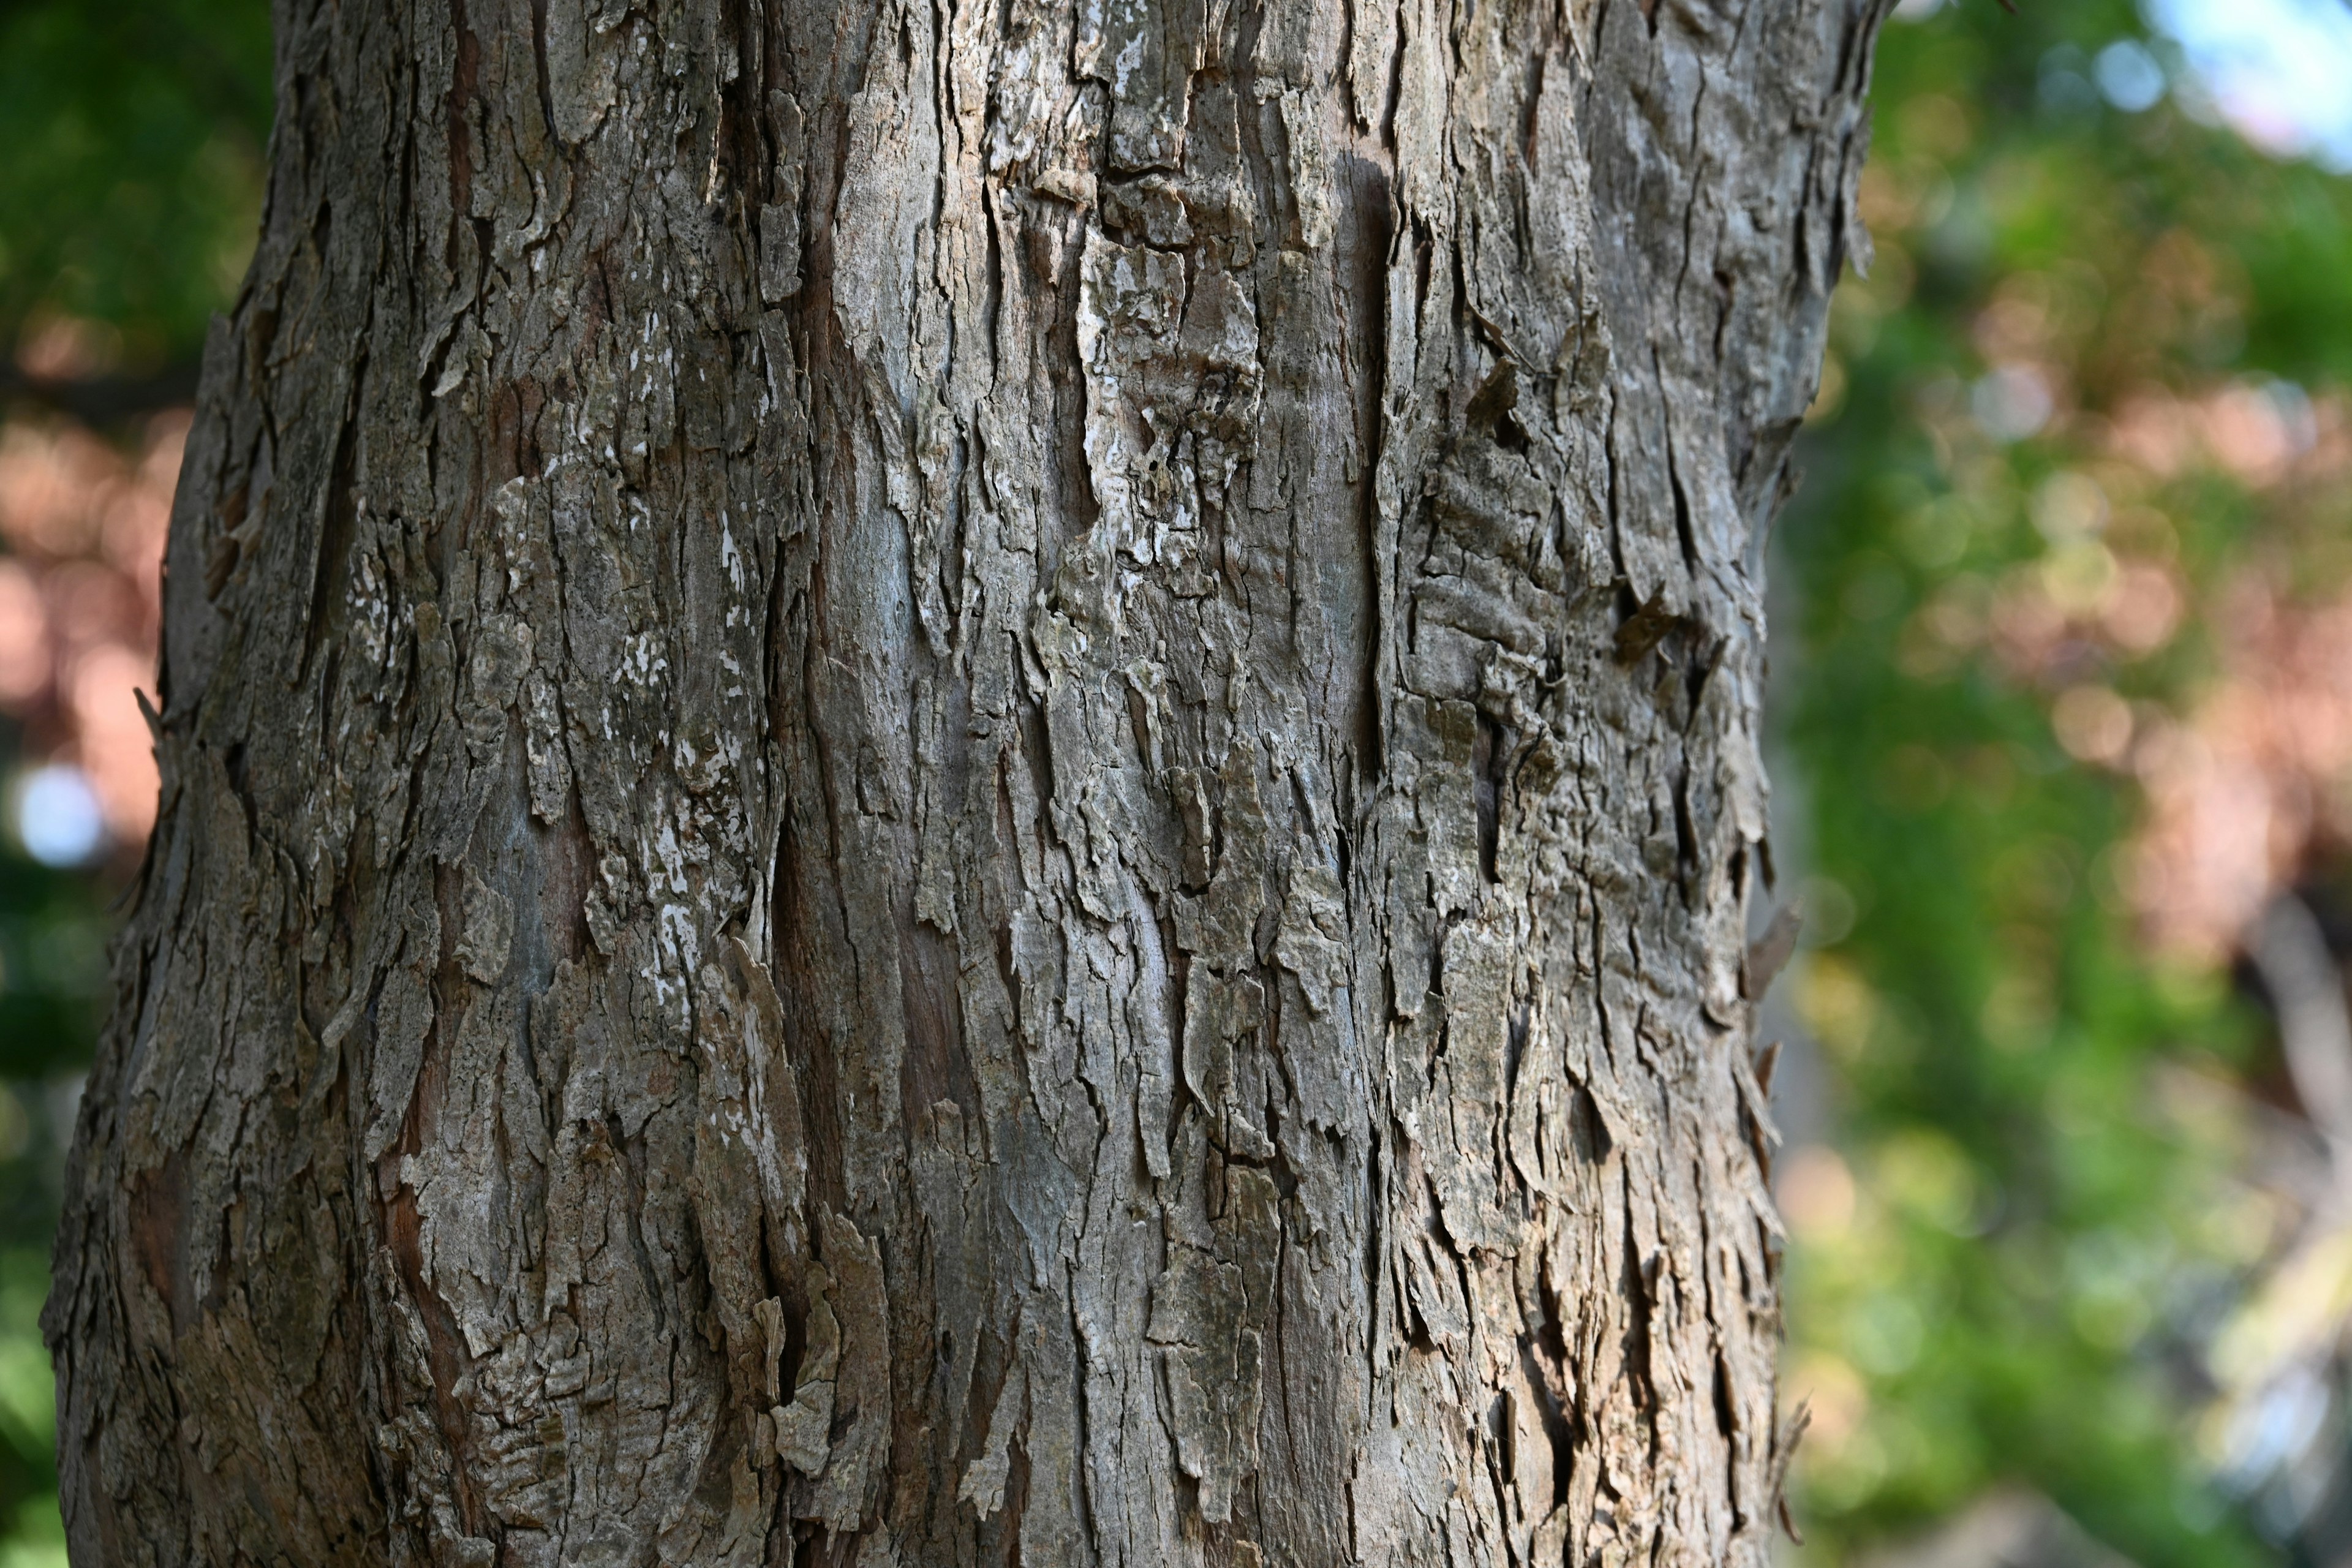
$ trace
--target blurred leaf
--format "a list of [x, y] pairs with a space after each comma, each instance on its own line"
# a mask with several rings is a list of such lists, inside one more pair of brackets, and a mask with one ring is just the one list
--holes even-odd
[[9, 153], [0, 174], [0, 345], [12, 345], [43, 314], [82, 318], [101, 327], [104, 355], [131, 369], [194, 357], [209, 316], [231, 297], [254, 241], [272, 101], [268, 6], [242, 0], [16, 0], [0, 9], [0, 142]]

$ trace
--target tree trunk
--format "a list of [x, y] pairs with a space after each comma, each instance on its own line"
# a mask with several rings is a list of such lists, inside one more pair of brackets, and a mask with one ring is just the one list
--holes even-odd
[[1762, 880], [1759, 558], [1847, 240], [1876, 0], [1013, 0], [863, 6], [791, 0], [280, 0], [279, 112], [264, 237], [236, 314], [215, 330], [171, 537], [158, 826], [83, 1113], [47, 1329], [58, 1356], [65, 1512], [79, 1564], [1762, 1563], [1790, 1438], [1774, 1423], [1777, 1240], [1742, 971], [1743, 918]]

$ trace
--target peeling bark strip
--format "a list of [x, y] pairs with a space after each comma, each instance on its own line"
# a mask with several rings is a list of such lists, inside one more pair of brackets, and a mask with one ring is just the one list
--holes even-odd
[[1762, 874], [1758, 548], [1813, 379], [1864, 142], [1861, 94], [1882, 0], [1091, 0], [845, 6], [793, 0], [283, 0], [273, 185], [252, 281], [213, 340], [171, 542], [162, 819], [85, 1107], [47, 1331], [59, 1355], [66, 1516], [80, 1564], [1760, 1564], [1784, 1446], [1773, 1425], [1776, 1240], [1741, 973], [1743, 911]]

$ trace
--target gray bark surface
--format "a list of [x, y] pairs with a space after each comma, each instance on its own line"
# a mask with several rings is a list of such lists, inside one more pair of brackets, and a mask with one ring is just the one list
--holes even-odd
[[1760, 553], [1849, 237], [1869, 47], [1885, 0], [887, 0], [873, 7], [776, 0], [280, 0], [280, 104], [265, 234], [247, 287], [213, 339], [170, 542], [160, 821], [84, 1110], [47, 1329], [58, 1355], [65, 1510], [78, 1563], [800, 1564], [1762, 1563], [1789, 1444], [1774, 1409], [1778, 1244], [1741, 963], [1745, 910], [1762, 882]]

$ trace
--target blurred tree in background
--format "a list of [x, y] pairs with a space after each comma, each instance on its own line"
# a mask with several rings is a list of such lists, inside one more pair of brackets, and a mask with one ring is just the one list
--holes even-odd
[[[2328, 920], [2352, 773], [2351, 533], [2352, 187], [2315, 162], [2293, 109], [2192, 59], [2208, 19], [2193, 5], [1909, 4], [1884, 37], [1864, 209], [1876, 262], [1842, 288], [1802, 489], [1780, 527], [1775, 683], [1785, 830], [1801, 846], [1813, 945], [1787, 986], [1826, 1087], [1777, 1180], [1792, 1236], [1787, 1390], [1814, 1415], [1794, 1488], [1811, 1561], [1842, 1561], [2009, 1488], [2032, 1488], [2119, 1552], [2150, 1566], [2342, 1556], [2340, 1326], [2351, 1301], [2338, 1187], [2249, 978], [2231, 965], [2274, 897], [2295, 888]], [[2326, 0], [2310, 26], [2352, 16]]]
[[[1908, 0], [1882, 44], [1874, 161], [1863, 195], [1877, 259], [1843, 289], [1802, 489], [1780, 529], [1775, 681], [1784, 887], [1807, 906], [1809, 945], [1783, 985], [1791, 1032], [1780, 1185], [1790, 1233], [1789, 1396], [1813, 1417], [1791, 1486], [1808, 1563], [1853, 1561], [2022, 1488], [2147, 1568], [2335, 1558], [2347, 1539], [2340, 1331], [2352, 1289], [2338, 1159], [2312, 1130], [2245, 954], [2278, 894], [2294, 890], [2339, 944], [2352, 926], [2352, 191], [2228, 65], [2193, 59], [2198, 5], [2239, 22], [2342, 0], [2073, 0], [2069, 5]], [[254, 0], [18, 0], [0, 9], [0, 755], [11, 827], [0, 842], [0, 1568], [61, 1559], [50, 1488], [48, 1373], [36, 1331], [61, 1139], [102, 987], [106, 905], [133, 872], [153, 788], [131, 685], [152, 679], [155, 565], [187, 390], [208, 317], [231, 299], [256, 229], [269, 109], [268, 8]]]

